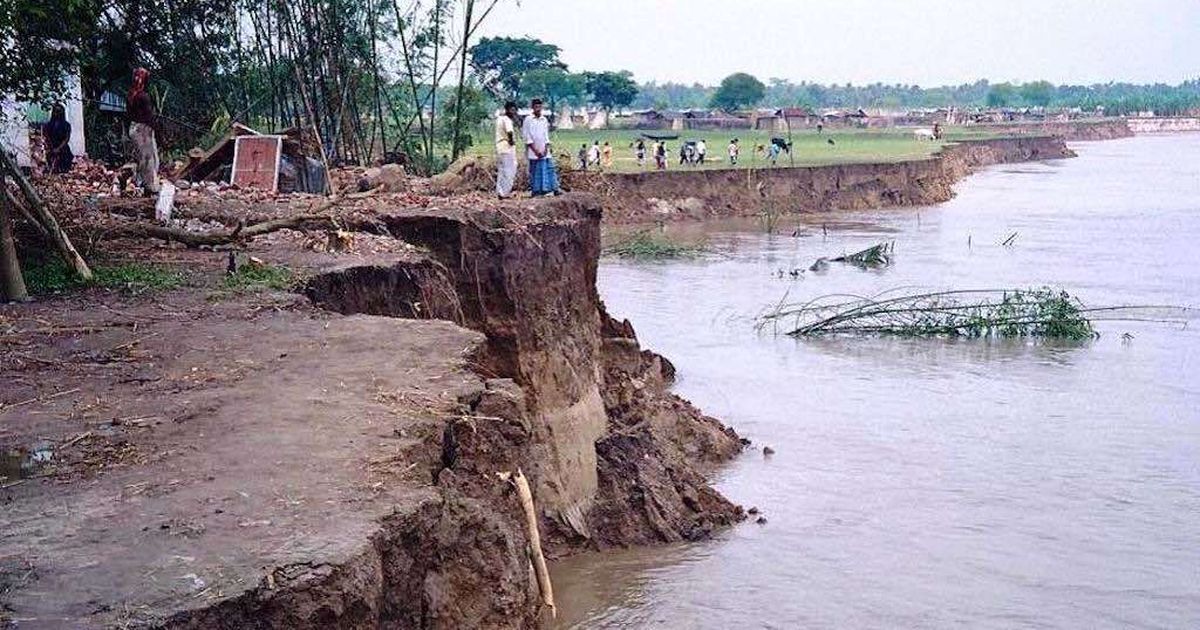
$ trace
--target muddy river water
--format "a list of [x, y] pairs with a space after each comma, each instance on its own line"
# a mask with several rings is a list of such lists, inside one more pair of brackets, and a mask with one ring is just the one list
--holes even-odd
[[[603, 263], [599, 286], [612, 314], [633, 320], [643, 344], [671, 358], [679, 370], [678, 392], [754, 441], [756, 447], [721, 472], [716, 484], [732, 501], [762, 509], [768, 523], [747, 522], [709, 542], [574, 558], [553, 566], [560, 628], [1200, 628], [1200, 319], [1188, 325], [1100, 322], [1101, 339], [1081, 344], [938, 340], [834, 339], [800, 341], [755, 333], [752, 316], [787, 294], [793, 302], [831, 293], [869, 294], [898, 287], [938, 289], [1058, 286], [1092, 305], [1143, 304], [1200, 305], [1200, 134], [1075, 144], [1078, 159], [993, 167], [960, 182], [957, 199], [938, 206], [843, 214], [783, 225], [773, 237], [754, 224], [702, 226], [714, 254], [695, 260], [653, 264]], [[792, 278], [789, 270], [807, 268], [815, 258], [858, 250], [882, 240], [895, 240], [895, 264], [877, 272], [841, 266]], [[763, 444], [778, 451], [764, 458]]]

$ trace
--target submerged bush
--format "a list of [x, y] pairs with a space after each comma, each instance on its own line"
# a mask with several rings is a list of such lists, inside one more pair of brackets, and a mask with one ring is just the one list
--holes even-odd
[[636, 233], [603, 249], [604, 255], [636, 259], [664, 259], [699, 256], [706, 249], [702, 243], [685, 243], [674, 240], [664, 234], [646, 230]]

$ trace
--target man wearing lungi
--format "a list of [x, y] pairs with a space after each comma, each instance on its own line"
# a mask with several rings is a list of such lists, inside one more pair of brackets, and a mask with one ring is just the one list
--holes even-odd
[[548, 194], [560, 195], [557, 175], [551, 154], [548, 119], [543, 115], [543, 104], [541, 99], [533, 99], [531, 103], [532, 113], [523, 120], [521, 133], [526, 145], [529, 165], [529, 176], [532, 194], [536, 197]]

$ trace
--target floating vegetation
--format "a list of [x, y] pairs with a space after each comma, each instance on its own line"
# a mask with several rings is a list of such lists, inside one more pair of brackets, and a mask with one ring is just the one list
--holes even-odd
[[603, 254], [607, 256], [615, 256], [624, 258], [648, 260], [693, 257], [700, 255], [706, 250], [703, 242], [693, 243], [686, 243], [674, 240], [664, 234], [650, 230], [643, 230], [633, 234], [604, 248]]
[[1034, 289], [998, 290], [967, 290], [912, 294], [893, 297], [863, 298], [841, 295], [826, 296], [804, 304], [782, 304], [760, 318], [758, 327], [787, 325], [786, 334], [799, 337], [830, 335], [886, 335], [912, 337], [1010, 338], [1021, 337], [1072, 340], [1085, 340], [1099, 337], [1093, 326], [1093, 321], [1181, 321], [1150, 318], [1146, 309], [1167, 309], [1171, 307], [1138, 306], [1087, 308], [1076, 298], [1061, 290], [1045, 287]]
[[868, 269], [885, 267], [891, 264], [894, 250], [894, 241], [878, 244], [853, 254], [845, 254], [832, 258], [818, 258], [808, 270], [813, 271], [819, 271], [827, 268], [829, 262], [837, 262], [851, 264], [864, 269]]

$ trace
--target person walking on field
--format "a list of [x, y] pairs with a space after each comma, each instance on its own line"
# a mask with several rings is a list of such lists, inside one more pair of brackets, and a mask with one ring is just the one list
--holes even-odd
[[583, 143], [577, 154], [577, 158], [579, 162], [581, 170], [586, 171], [589, 163], [588, 154], [589, 152], [586, 143]]
[[659, 141], [655, 143], [655, 155], [656, 165], [658, 170], [666, 170], [667, 166], [667, 150], [665, 142]]
[[727, 149], [729, 160], [731, 166], [736, 166], [740, 152], [739, 140], [735, 138], [731, 140], [731, 141]]
[[127, 113], [130, 124], [129, 136], [133, 144], [136, 156], [138, 178], [147, 197], [160, 191], [158, 179], [159, 157], [155, 134], [157, 120], [153, 107], [153, 103], [146, 89], [150, 73], [144, 68], [137, 68], [133, 73], [133, 83], [127, 99]]
[[697, 141], [696, 148], [697, 163], [701, 165], [705, 164], [706, 152], [707, 149], [705, 141], [702, 138]]
[[594, 141], [588, 152], [587, 157], [589, 164], [598, 168], [599, 166], [601, 155], [601, 150], [598, 141]]
[[646, 159], [646, 146], [644, 140], [638, 138], [635, 148], [635, 155], [639, 167], [644, 167]]
[[551, 154], [551, 146], [548, 120], [543, 114], [543, 104], [541, 99], [533, 99], [531, 103], [532, 113], [524, 119], [521, 132], [526, 148], [526, 156], [529, 163], [530, 187], [534, 197], [548, 194], [561, 195], [557, 175]]
[[510, 197], [515, 181], [517, 166], [515, 135], [515, 121], [517, 114], [517, 105], [511, 101], [507, 101], [502, 112], [498, 114], [495, 123], [495, 143], [497, 162], [497, 179], [496, 188], [497, 196], [502, 199]]
[[601, 150], [601, 165], [604, 170], [608, 170], [612, 168], [613, 164], [613, 158], [612, 147], [608, 141], [605, 141]]

